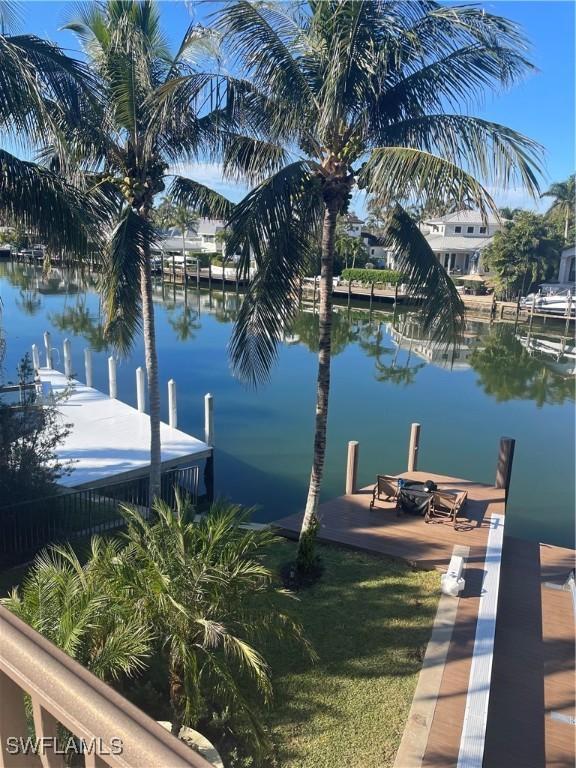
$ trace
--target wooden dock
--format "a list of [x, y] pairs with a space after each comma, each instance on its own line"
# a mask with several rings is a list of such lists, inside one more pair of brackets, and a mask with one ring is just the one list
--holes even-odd
[[[485, 768], [573, 768], [575, 727], [569, 723], [574, 714], [574, 617], [570, 593], [542, 586], [554, 577], [559, 584], [574, 565], [574, 552], [504, 537], [500, 570], [500, 584], [483, 762]], [[455, 546], [469, 547], [465, 573], [466, 588], [459, 598], [441, 598], [457, 602], [453, 627], [436, 689], [426, 694], [429, 717], [421, 714], [415, 701], [395, 768], [463, 768], [477, 763], [465, 762], [460, 755], [478, 622], [478, 613], [487, 568], [486, 553], [491, 521], [505, 512], [504, 490], [463, 479], [423, 472], [409, 472], [399, 476], [422, 481], [432, 478], [440, 487], [468, 491], [468, 499], [455, 527], [446, 522], [426, 524], [422, 517], [396, 516], [391, 503], [379, 502], [372, 512], [369, 508], [372, 486], [320, 505], [319, 539], [405, 560], [418, 567], [445, 571]], [[284, 536], [295, 536], [299, 531], [301, 515], [292, 515], [276, 522]], [[417, 759], [414, 747], [424, 731], [423, 747]], [[436, 701], [430, 708], [430, 695]]]

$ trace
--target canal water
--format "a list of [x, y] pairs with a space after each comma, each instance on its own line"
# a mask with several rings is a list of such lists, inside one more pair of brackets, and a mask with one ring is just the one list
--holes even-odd
[[[464, 345], [451, 356], [436, 352], [418, 338], [418, 329], [410, 315], [377, 309], [337, 307], [334, 323], [334, 352], [324, 499], [343, 494], [347, 441], [360, 441], [359, 477], [363, 486], [373, 482], [376, 474], [405, 471], [410, 425], [417, 420], [422, 426], [419, 468], [489, 483], [494, 481], [499, 437], [515, 437], [516, 447], [507, 521], [510, 534], [570, 547], [574, 541], [574, 342], [570, 339], [561, 356], [563, 323], [551, 322], [529, 334], [526, 326], [469, 322]], [[256, 390], [244, 387], [231, 373], [226, 351], [240, 297], [233, 292], [180, 290], [155, 286], [158, 348], [163, 398], [163, 419], [167, 421], [166, 382], [173, 377], [178, 385], [178, 427], [196, 436], [203, 436], [203, 395], [210, 391], [215, 399], [216, 491], [244, 504], [258, 506], [254, 519], [273, 520], [301, 508], [305, 501], [312, 449], [318, 322], [311, 305], [305, 305], [281, 347], [270, 381]], [[107, 349], [103, 340], [99, 300], [94, 279], [54, 270], [45, 278], [35, 268], [0, 263], [1, 324], [7, 345], [3, 365], [3, 380], [14, 379], [17, 362], [33, 343], [42, 344], [43, 330], [50, 330], [55, 348], [67, 337], [72, 341], [74, 371], [83, 379], [83, 347], [94, 349], [94, 386], [107, 391]], [[145, 362], [140, 338], [130, 358], [118, 364], [118, 398], [136, 405], [135, 368]]]

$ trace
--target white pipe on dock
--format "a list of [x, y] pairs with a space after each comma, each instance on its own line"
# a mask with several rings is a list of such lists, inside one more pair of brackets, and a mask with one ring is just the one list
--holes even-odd
[[46, 331], [44, 334], [44, 342], [46, 358], [46, 366], [48, 369], [52, 369], [52, 356], [51, 339], [50, 332]]
[[137, 401], [137, 407], [139, 412], [145, 412], [145, 373], [143, 367], [138, 367], [136, 370], [136, 379]]
[[172, 378], [168, 382], [168, 394], [169, 416], [169, 426], [175, 429], [177, 428], [177, 411], [176, 388], [176, 383]]
[[213, 395], [208, 392], [205, 396], [205, 441], [208, 446], [213, 447], [214, 443], [214, 406]]
[[32, 344], [32, 361], [35, 372], [36, 370], [37, 372], [40, 368], [40, 359], [39, 352], [38, 348], [36, 344]]
[[92, 363], [92, 353], [90, 348], [85, 348], [84, 353], [85, 379], [87, 387], [92, 388], [93, 384]]
[[70, 339], [65, 339], [63, 343], [64, 370], [64, 372], [67, 378], [71, 378], [72, 374], [71, 344]]
[[109, 386], [109, 394], [110, 398], [117, 399], [117, 385], [116, 366], [116, 362], [113, 356], [108, 357]]

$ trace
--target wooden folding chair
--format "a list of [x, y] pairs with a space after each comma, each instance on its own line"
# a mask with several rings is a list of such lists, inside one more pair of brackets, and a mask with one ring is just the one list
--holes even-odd
[[370, 503], [370, 511], [374, 508], [376, 500], [382, 500], [382, 497], [389, 501], [394, 501], [397, 499], [398, 491], [398, 479], [395, 477], [384, 475], [377, 475], [377, 481], [374, 487], [372, 499]]
[[429, 523], [431, 519], [435, 517], [449, 519], [455, 527], [457, 517], [467, 498], [467, 491], [455, 491], [437, 490], [432, 495], [432, 499], [425, 517], [425, 522]]

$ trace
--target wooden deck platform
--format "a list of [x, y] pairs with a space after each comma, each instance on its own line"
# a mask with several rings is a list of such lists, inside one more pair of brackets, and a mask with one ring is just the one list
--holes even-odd
[[[42, 367], [39, 371], [41, 381], [49, 383], [56, 398], [68, 390], [68, 395], [56, 404], [63, 423], [71, 425], [70, 433], [55, 451], [60, 461], [65, 462], [73, 461], [72, 472], [60, 478], [59, 485], [71, 488], [95, 487], [140, 476], [148, 470], [150, 459], [150, 431], [149, 416], [128, 405], [76, 380], [69, 381], [62, 372]], [[182, 466], [210, 456], [212, 449], [205, 442], [161, 422], [162, 469], [169, 469], [175, 466]]]
[[[571, 593], [544, 586], [545, 582], [562, 582], [574, 565], [574, 551], [541, 545], [504, 536], [496, 629], [483, 764], [483, 768], [573, 768], [576, 728], [569, 723], [574, 714], [574, 612]], [[462, 479], [415, 471], [400, 476], [420, 480], [433, 479], [439, 486], [468, 491], [468, 500], [455, 528], [446, 522], [426, 524], [421, 517], [396, 516], [390, 504], [380, 503], [372, 513], [369, 509], [372, 487], [322, 504], [319, 536], [322, 540], [407, 560], [417, 567], [446, 570], [455, 544], [470, 547], [465, 570], [466, 587], [459, 599], [454, 623], [423, 755], [416, 761], [395, 768], [456, 768], [458, 761], [483, 580], [490, 517], [504, 514], [504, 491]], [[294, 515], [276, 522], [287, 537], [298, 533], [301, 515]]]

